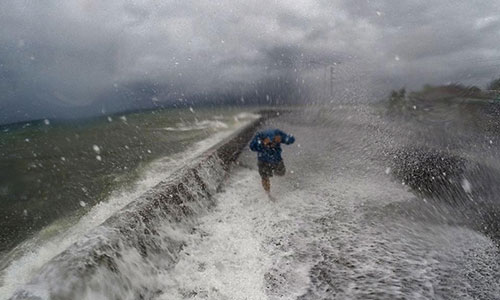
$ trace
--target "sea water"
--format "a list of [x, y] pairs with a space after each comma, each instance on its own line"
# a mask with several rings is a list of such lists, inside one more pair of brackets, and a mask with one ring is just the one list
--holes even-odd
[[258, 116], [240, 109], [225, 108], [221, 109], [176, 109], [149, 111], [122, 115], [104, 116], [96, 119], [79, 121], [44, 120], [3, 126], [0, 135], [0, 163], [2, 170], [0, 177], [0, 252], [0, 298], [8, 297], [18, 286], [27, 281], [41, 266], [109, 217], [152, 187], [225, 138]]

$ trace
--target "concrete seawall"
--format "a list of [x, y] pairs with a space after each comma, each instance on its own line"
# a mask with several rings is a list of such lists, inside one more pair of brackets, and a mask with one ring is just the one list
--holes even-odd
[[[89, 290], [106, 290], [107, 297], [117, 299], [125, 296], [140, 299], [153, 297], [158, 292], [151, 288], [155, 283], [147, 282], [149, 275], [171, 267], [175, 264], [179, 252], [185, 243], [174, 232], [174, 227], [189, 231], [195, 221], [195, 217], [215, 204], [214, 196], [222, 185], [232, 165], [264, 120], [276, 113], [271, 111], [263, 111], [260, 118], [249, 124], [218, 145], [209, 150], [187, 166], [134, 201], [87, 234], [85, 238], [74, 244], [43, 266], [39, 272], [29, 283], [15, 293], [11, 299], [81, 299], [89, 297]], [[112, 291], [119, 291], [118, 295]]]

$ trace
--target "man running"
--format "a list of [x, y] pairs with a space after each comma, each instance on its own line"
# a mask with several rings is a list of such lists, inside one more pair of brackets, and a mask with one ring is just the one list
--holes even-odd
[[262, 185], [265, 191], [268, 193], [270, 192], [270, 178], [274, 175], [281, 176], [285, 175], [286, 170], [281, 155], [282, 150], [281, 147], [281, 142], [288, 145], [294, 143], [295, 139], [292, 135], [289, 135], [278, 129], [270, 129], [264, 131], [258, 132], [250, 143], [250, 149], [253, 151], [258, 152], [258, 165], [259, 173], [262, 179]]

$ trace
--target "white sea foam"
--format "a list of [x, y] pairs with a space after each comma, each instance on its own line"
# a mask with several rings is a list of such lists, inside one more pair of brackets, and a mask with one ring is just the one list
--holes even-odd
[[[231, 126], [229, 122], [225, 121], [225, 117], [217, 115], [212, 118], [214, 119], [206, 120], [196, 120], [193, 122], [183, 122], [179, 123], [174, 127], [167, 127], [163, 129], [170, 131], [182, 131], [205, 130], [209, 129], [216, 130], [226, 129]], [[256, 119], [260, 117], [260, 115], [255, 113], [243, 112], [244, 113], [239, 113], [233, 116], [234, 121], [237, 123], [245, 122]]]
[[[364, 227], [362, 217], [352, 203], [359, 199], [391, 199], [386, 196], [397, 194], [399, 199], [411, 196], [394, 184], [384, 191], [380, 191], [378, 181], [369, 182], [344, 179], [333, 185], [321, 180], [316, 180], [322, 191], [304, 190], [287, 190], [289, 184], [280, 179], [275, 179], [273, 188], [276, 200], [271, 202], [262, 191], [257, 171], [241, 169], [234, 173], [224, 192], [218, 195], [218, 205], [215, 211], [203, 217], [193, 233], [183, 238], [188, 244], [183, 250], [176, 265], [155, 280], [163, 286], [163, 294], [157, 298], [163, 300], [186, 299], [230, 300], [257, 299], [294, 299], [306, 295], [305, 299], [328, 299], [333, 292], [314, 286], [330, 278], [339, 283], [339, 293], [346, 298], [361, 298], [360, 293], [369, 290], [379, 291], [385, 295], [406, 295], [398, 287], [401, 280], [422, 284], [422, 291], [415, 288], [415, 297], [428, 295], [426, 289], [432, 289], [436, 276], [452, 267], [449, 261], [443, 262], [442, 253], [450, 253], [462, 249], [485, 255], [481, 249], [491, 249], [491, 241], [476, 232], [462, 228], [444, 225], [435, 225], [430, 233], [417, 226], [415, 230], [404, 225], [387, 231], [385, 227]], [[375, 251], [373, 245], [378, 245], [384, 249], [386, 243], [394, 246], [388, 251]], [[325, 195], [335, 195], [335, 201], [325, 201]], [[454, 252], [453, 261], [460, 262], [463, 258]], [[405, 277], [399, 279], [398, 268], [404, 269]], [[336, 219], [329, 215], [341, 212]], [[401, 244], [401, 238], [406, 238], [405, 243]], [[330, 227], [336, 230], [326, 232]], [[380, 277], [371, 277], [377, 273]]]
[[174, 269], [163, 275], [160, 281], [164, 283], [164, 294], [158, 298], [164, 300], [183, 299], [187, 297], [191, 299], [253, 299], [257, 300], [266, 299], [264, 277], [267, 270], [270, 266], [270, 261], [261, 247], [264, 241], [266, 229], [273, 218], [263, 217], [268, 216], [271, 211], [269, 201], [263, 192], [259, 192], [258, 179], [253, 172], [244, 169], [233, 177], [227, 190], [218, 196], [218, 206], [216, 211], [201, 218], [200, 223], [194, 233], [187, 237], [188, 245], [180, 254], [180, 259]]
[[232, 128], [224, 127], [206, 139], [198, 142], [189, 149], [181, 153], [159, 159], [151, 163], [147, 170], [135, 184], [132, 188], [126, 188], [113, 192], [109, 199], [96, 205], [85, 215], [79, 219], [76, 223], [70, 219], [63, 219], [55, 222], [42, 230], [33, 238], [24, 242], [15, 248], [0, 264], [9, 265], [3, 271], [0, 278], [0, 299], [5, 299], [11, 295], [16, 288], [28, 282], [33, 275], [47, 262], [84, 236], [90, 230], [103, 222], [116, 212], [151, 188], [210, 148], [229, 136], [236, 130], [248, 124], [248, 122], [236, 123]]
[[213, 129], [226, 129], [230, 126], [229, 125], [219, 120], [206, 120], [198, 121], [198, 120], [193, 123], [178, 123], [176, 127], [166, 127], [165, 130], [170, 131], [190, 131], [194, 130]]
[[[292, 254], [275, 251], [275, 247], [283, 247], [272, 242], [275, 238], [292, 233], [296, 226], [281, 226], [285, 224], [293, 224], [296, 220], [292, 220], [289, 209], [291, 205], [300, 204], [305, 193], [286, 191], [276, 183], [274, 194], [275, 201], [270, 200], [261, 187], [258, 172], [241, 167], [232, 175], [225, 191], [217, 196], [218, 202], [216, 210], [201, 218], [196, 230], [187, 238], [187, 245], [180, 254], [180, 258], [174, 269], [163, 274], [159, 280], [164, 286], [164, 293], [158, 298], [164, 300], [185, 299], [229, 299], [233, 300], [253, 299], [258, 300], [269, 299], [267, 292], [270, 283], [268, 279], [274, 263], [283, 255], [287, 256]], [[304, 293], [307, 287], [310, 264], [306, 262], [288, 266], [293, 273], [291, 280], [295, 285], [289, 287], [286, 299], [292, 299]]]
[[240, 121], [238, 120], [251, 119], [255, 119], [260, 117], [260, 115], [253, 113], [245, 112], [241, 112], [243, 113], [240, 113], [235, 116], [235, 120]]

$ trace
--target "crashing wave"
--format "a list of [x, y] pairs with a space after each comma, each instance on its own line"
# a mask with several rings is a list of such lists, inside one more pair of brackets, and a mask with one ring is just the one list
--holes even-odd
[[214, 129], [226, 129], [230, 127], [225, 123], [219, 120], [206, 120], [198, 121], [198, 120], [193, 123], [178, 123], [176, 127], [166, 127], [165, 130], [170, 131], [191, 131], [195, 130]]
[[178, 254], [185, 244], [184, 240], [196, 221], [195, 217], [214, 205], [214, 196], [224, 180], [230, 167], [253, 134], [260, 120], [257, 120], [235, 134], [219, 147], [213, 148], [200, 157], [183, 170], [158, 185], [125, 207], [42, 267], [38, 274], [33, 277], [30, 282], [15, 292], [11, 299], [143, 299], [153, 297], [161, 292], [161, 285], [154, 275], [166, 271], [176, 263]]

